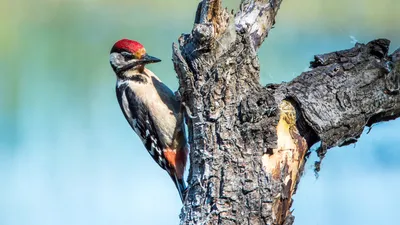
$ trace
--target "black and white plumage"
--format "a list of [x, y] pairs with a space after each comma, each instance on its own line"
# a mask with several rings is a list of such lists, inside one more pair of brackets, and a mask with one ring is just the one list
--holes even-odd
[[123, 82], [117, 83], [116, 90], [117, 98], [122, 111], [126, 119], [139, 137], [152, 157], [158, 164], [161, 168], [166, 169], [167, 165], [165, 158], [162, 157], [162, 149], [164, 148], [158, 138], [158, 135], [155, 131], [156, 129], [153, 123], [151, 116], [146, 107], [145, 103], [141, 101], [135, 93], [129, 86], [129, 82]]
[[144, 67], [145, 64], [159, 61], [159, 60], [146, 54], [144, 48], [136, 42], [124, 39], [116, 43], [111, 51], [110, 62], [117, 76], [116, 92], [118, 101], [122, 111], [126, 119], [132, 128], [140, 138], [150, 154], [160, 167], [167, 171], [173, 180], [183, 200], [186, 187], [183, 178], [183, 174], [186, 164], [188, 151], [184, 123], [180, 111], [180, 104], [176, 99], [174, 93], [153, 73]]

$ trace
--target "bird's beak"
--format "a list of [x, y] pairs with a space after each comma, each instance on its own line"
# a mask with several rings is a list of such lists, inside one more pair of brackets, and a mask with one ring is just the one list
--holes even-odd
[[140, 60], [137, 61], [143, 64], [147, 64], [160, 62], [161, 60], [155, 57], [145, 54]]
[[125, 71], [140, 65], [144, 66], [145, 64], [156, 63], [161, 61], [161, 60], [155, 57], [145, 54], [145, 55], [141, 57], [142, 58], [136, 60], [132, 60], [126, 65], [121, 68], [119, 68], [115, 71], [118, 73], [122, 72], [120, 71]]

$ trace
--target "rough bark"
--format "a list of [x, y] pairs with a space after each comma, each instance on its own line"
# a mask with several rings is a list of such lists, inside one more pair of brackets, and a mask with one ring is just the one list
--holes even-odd
[[328, 148], [348, 144], [357, 140], [364, 127], [380, 121], [390, 120], [400, 115], [399, 79], [400, 75], [400, 49], [388, 57], [389, 41], [382, 39], [373, 41], [365, 45], [359, 43], [352, 49], [315, 56], [315, 61], [311, 63], [311, 70], [300, 75], [289, 83], [262, 86], [259, 82], [259, 66], [257, 51], [274, 23], [281, 1], [277, 0], [243, 0], [239, 12], [234, 15], [221, 8], [221, 0], [202, 0], [198, 7], [194, 26], [192, 32], [181, 36], [178, 44], [173, 44], [173, 60], [180, 84], [179, 90], [189, 129], [190, 155], [190, 172], [188, 180], [188, 192], [181, 214], [181, 224], [292, 224], [294, 220], [290, 210], [293, 196], [304, 166], [310, 146], [320, 140], [322, 144], [319, 152], [321, 159]]

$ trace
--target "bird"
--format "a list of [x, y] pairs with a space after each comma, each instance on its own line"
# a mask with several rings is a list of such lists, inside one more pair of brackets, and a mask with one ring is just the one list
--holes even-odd
[[188, 151], [189, 151], [185, 131], [184, 119], [181, 112], [180, 102], [171, 89], [167, 86], [151, 71], [145, 67], [147, 64], [160, 62], [161, 60], [155, 57], [148, 55], [143, 45], [134, 40], [126, 39], [121, 39], [114, 44], [110, 52], [110, 64], [117, 78], [116, 85], [116, 93], [119, 105], [126, 119], [132, 128], [139, 137], [147, 150], [157, 164], [169, 174], [178, 190], [182, 202], [184, 201], [186, 189], [186, 185], [184, 179], [184, 173], [187, 161]]

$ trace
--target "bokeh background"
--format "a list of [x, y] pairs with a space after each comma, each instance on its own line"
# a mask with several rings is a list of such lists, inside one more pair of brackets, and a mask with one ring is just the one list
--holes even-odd
[[[151, 65], [152, 70], [173, 89], [178, 87], [171, 61], [171, 45], [182, 32], [190, 32], [198, 0], [146, 0], [115, 1], [97, 0], [1, 0], [0, 5], [0, 225], [167, 225], [177, 225], [181, 205], [175, 188], [167, 174], [156, 166], [120, 112], [114, 92], [115, 78], [108, 61], [110, 48], [115, 41], [125, 37], [138, 40], [143, 43], [149, 53], [162, 59], [162, 63]], [[312, 157], [296, 194], [293, 209], [297, 225], [396, 224], [400, 197], [397, 193], [400, 187], [400, 120], [375, 125], [369, 134], [364, 134], [355, 145], [332, 149], [323, 163], [318, 180], [314, 176], [312, 162], [316, 157]], [[367, 42], [375, 38], [384, 37], [392, 40], [392, 50], [400, 45], [400, 0], [333, 0], [284, 0], [275, 27], [259, 52], [263, 83], [288, 81], [306, 69], [313, 55], [352, 47], [356, 41]], [[224, 0], [228, 8], [237, 8], [239, 0]]]

